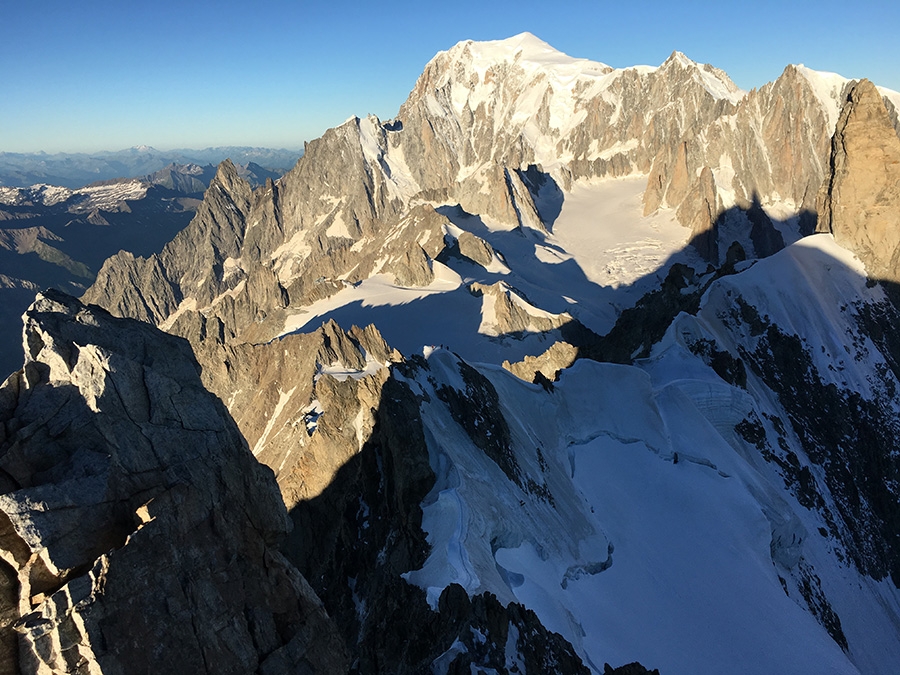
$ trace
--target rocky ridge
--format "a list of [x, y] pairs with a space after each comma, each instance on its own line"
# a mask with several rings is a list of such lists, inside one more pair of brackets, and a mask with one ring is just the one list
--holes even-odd
[[93, 282], [106, 257], [126, 249], [142, 256], [157, 251], [190, 221], [199, 202], [196, 198], [140, 180], [117, 180], [76, 189], [37, 185], [26, 188], [0, 188], [0, 264], [6, 280], [0, 285], [0, 318], [4, 327], [0, 334], [0, 368], [5, 376], [21, 365], [20, 317], [34, 299], [35, 290], [54, 288], [80, 296]]
[[314, 591], [277, 549], [290, 527], [271, 472], [255, 462], [222, 404], [202, 388], [197, 365], [186, 342], [133, 320], [115, 319], [99, 308], [90, 308], [63, 294], [48, 292], [38, 298], [25, 316], [26, 364], [0, 387], [2, 430], [2, 564], [6, 588], [16, 591], [4, 599], [3, 645], [8, 672], [25, 672], [155, 672], [188, 668], [200, 672], [284, 672], [289, 668], [310, 668], [316, 672], [346, 672], [348, 665], [342, 643]]
[[[734, 238], [740, 239], [747, 255], [763, 258], [784, 244], [778, 228], [809, 233], [816, 193], [825, 173], [829, 140], [841, 93], [831, 80], [806, 68], [789, 66], [777, 81], [749, 94], [739, 91], [721, 70], [696, 64], [677, 52], [658, 68], [640, 67], [620, 70], [563, 55], [529, 34], [491, 43], [461, 43], [430, 62], [395, 119], [354, 118], [307, 145], [303, 159], [281, 180], [258, 190], [252, 199], [231, 165], [221, 167], [204, 215], [160, 256], [134, 261], [126, 254], [108, 260], [86, 298], [106, 305], [113, 313], [163, 324], [179, 309], [218, 316], [229, 336], [257, 341], [279, 334], [284, 316], [255, 297], [247, 280], [275, 277], [284, 290], [280, 309], [300, 308], [380, 272], [385, 255], [413, 273], [400, 281], [401, 285], [428, 285], [430, 264], [444, 247], [432, 234], [425, 247], [403, 232], [410, 217], [437, 224], [446, 236], [448, 225], [430, 210], [451, 204], [493, 226], [546, 235], [566, 191], [579, 181], [646, 173], [645, 213], [671, 207], [692, 231], [699, 252], [716, 265]], [[152, 308], [134, 293], [135, 279], [156, 299]], [[217, 259], [202, 254], [195, 266], [197, 245], [217, 252]], [[212, 269], [208, 276], [190, 271]]]

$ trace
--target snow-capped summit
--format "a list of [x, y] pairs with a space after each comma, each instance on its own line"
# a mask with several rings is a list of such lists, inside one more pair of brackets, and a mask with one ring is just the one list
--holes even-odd
[[[814, 70], [802, 64], [788, 66], [793, 68], [808, 81], [816, 95], [828, 112], [829, 126], [833, 128], [837, 121], [841, 107], [845, 101], [845, 96], [848, 86], [854, 81], [837, 73]], [[876, 87], [880, 94], [891, 102], [896, 109], [900, 110], [900, 93], [884, 87]]]
[[515, 36], [502, 40], [477, 42], [470, 40], [461, 42], [446, 52], [440, 52], [436, 58], [444, 54], [454, 61], [465, 62], [468, 67], [481, 71], [495, 64], [505, 62], [515, 62], [527, 69], [546, 69], [558, 73], [577, 74], [605, 74], [613, 69], [607, 65], [586, 59], [572, 57], [554, 48], [529, 32], [524, 32]]

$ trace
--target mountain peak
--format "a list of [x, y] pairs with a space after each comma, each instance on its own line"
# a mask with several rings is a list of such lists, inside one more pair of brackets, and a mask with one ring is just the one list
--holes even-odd
[[669, 57], [664, 61], [661, 67], [665, 67], [668, 65], [677, 64], [683, 67], [697, 67], [700, 65], [688, 57], [684, 53], [677, 50], [673, 50]]
[[515, 62], [521, 65], [530, 64], [534, 67], [559, 67], [574, 66], [580, 70], [604, 73], [612, 70], [608, 65], [582, 58], [572, 57], [555, 48], [529, 32], [524, 32], [505, 39], [489, 41], [475, 41], [469, 40], [458, 43], [447, 52], [440, 52], [450, 56], [453, 61], [462, 60], [470, 61], [476, 68], [485, 67], [501, 62]]
[[724, 71], [707, 64], [701, 64], [692, 60], [683, 53], [676, 50], [659, 66], [659, 71], [666, 72], [676, 67], [680, 70], [692, 71], [694, 79], [702, 84], [707, 91], [716, 99], [725, 99], [735, 104], [747, 94], [737, 86]]
[[567, 56], [562, 52], [556, 49], [530, 32], [526, 31], [505, 39], [492, 42], [498, 47], [505, 47], [516, 53], [521, 53], [524, 58], [549, 54]]
[[239, 174], [235, 165], [230, 158], [225, 158], [218, 166], [215, 177], [219, 182], [233, 180], [238, 177]]

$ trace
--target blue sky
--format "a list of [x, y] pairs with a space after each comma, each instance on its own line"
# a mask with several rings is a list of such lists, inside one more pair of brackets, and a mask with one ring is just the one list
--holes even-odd
[[236, 145], [296, 148], [354, 114], [393, 117], [429, 59], [461, 40], [501, 39], [527, 30], [572, 56], [590, 58], [618, 67], [640, 64], [659, 65], [674, 49], [725, 70], [739, 86], [749, 90], [777, 77], [789, 62], [853, 77], [863, 77], [900, 91], [900, 3], [883, 0], [854, 2], [765, 0], [739, 5], [729, 2], [634, 2], [462, 0], [435, 3], [394, 0], [386, 2], [244, 2], [193, 0], [145, 2], [8, 0], [0, 14], [0, 152], [115, 150], [146, 143], [160, 149]]

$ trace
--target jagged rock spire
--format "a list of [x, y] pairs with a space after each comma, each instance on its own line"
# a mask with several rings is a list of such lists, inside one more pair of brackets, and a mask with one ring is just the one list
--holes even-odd
[[854, 251], [865, 262], [869, 276], [894, 282], [900, 280], [900, 142], [881, 96], [874, 84], [863, 78], [848, 93], [832, 141], [829, 172], [820, 191], [818, 201], [818, 231], [832, 233], [838, 243]]

